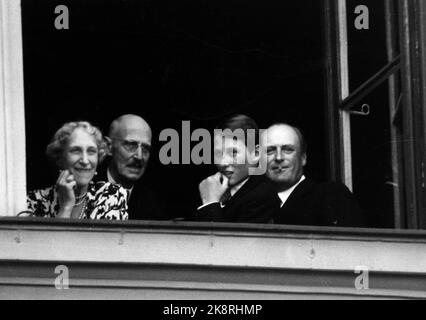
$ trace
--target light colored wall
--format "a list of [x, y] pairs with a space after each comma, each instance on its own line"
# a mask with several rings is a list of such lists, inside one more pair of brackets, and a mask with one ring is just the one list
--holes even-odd
[[26, 181], [25, 128], [24, 103], [23, 68], [22, 40], [21, 23], [21, 9], [19, 0], [0, 0], [0, 216], [13, 216], [25, 209]]
[[[6, 223], [0, 221], [0, 298], [7, 299], [25, 298], [90, 299], [120, 298], [129, 299], [229, 299], [354, 298], [399, 298], [426, 297], [426, 232], [390, 232], [365, 230], [298, 228], [268, 226], [264, 228], [239, 226], [224, 224], [210, 224], [161, 222], [155, 223], [143, 222], [128, 224], [117, 223], [112, 226], [102, 223], [91, 222], [67, 223], [55, 221], [46, 226], [45, 221], [19, 220], [19, 224], [11, 220]], [[70, 273], [70, 290], [56, 290], [54, 283], [56, 276], [54, 270], [57, 265], [67, 265]], [[359, 266], [367, 266], [369, 271], [369, 290], [359, 290], [355, 289], [355, 269]]]

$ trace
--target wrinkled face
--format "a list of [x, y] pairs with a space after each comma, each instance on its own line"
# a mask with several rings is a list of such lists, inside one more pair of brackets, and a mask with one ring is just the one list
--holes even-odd
[[266, 135], [262, 135], [262, 153], [263, 157], [266, 157], [267, 165], [267, 170], [266, 174], [269, 179], [275, 183], [276, 183], [280, 190], [285, 190], [289, 188], [299, 181], [303, 174], [303, 168], [306, 164], [306, 154], [302, 154], [299, 138], [293, 128], [285, 125], [278, 125], [270, 128], [266, 131]]
[[68, 144], [64, 153], [64, 168], [70, 171], [79, 187], [87, 186], [95, 174], [98, 163], [98, 149], [95, 138], [94, 136], [89, 134], [84, 128], [76, 128], [70, 137]]
[[229, 179], [229, 187], [233, 187], [244, 180], [249, 176], [249, 169], [254, 160], [254, 154], [249, 152], [244, 142], [240, 140], [236, 140], [231, 136], [214, 135], [214, 162], [217, 166], [219, 171], [220, 172]]
[[112, 139], [111, 148], [112, 161], [111, 168], [114, 178], [120, 183], [124, 185], [131, 185], [141, 178], [144, 173], [150, 156], [151, 140], [151, 129], [140, 126], [126, 126], [124, 123], [117, 131]]

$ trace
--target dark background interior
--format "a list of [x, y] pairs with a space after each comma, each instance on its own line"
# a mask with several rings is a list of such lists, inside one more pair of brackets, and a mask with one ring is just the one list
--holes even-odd
[[[320, 181], [328, 178], [326, 158], [327, 144], [325, 130], [325, 83], [321, 0], [289, 1], [275, 0], [257, 1], [235, 0], [56, 0], [22, 0], [27, 141], [28, 189], [43, 187], [55, 183], [57, 172], [46, 162], [45, 148], [54, 133], [64, 122], [82, 119], [87, 120], [98, 126], [105, 132], [113, 118], [125, 113], [139, 114], [149, 122], [154, 131], [153, 140], [154, 148], [145, 180], [159, 190], [166, 199], [173, 216], [187, 216], [199, 205], [198, 184], [203, 178], [215, 171], [213, 165], [162, 165], [158, 159], [158, 151], [162, 144], [158, 140], [160, 131], [165, 128], [173, 128], [181, 132], [181, 120], [191, 120], [191, 130], [198, 128], [211, 129], [226, 116], [236, 113], [242, 113], [252, 116], [262, 129], [277, 121], [289, 122], [300, 127], [306, 134], [309, 155], [306, 170], [308, 176]], [[67, 5], [70, 15], [70, 30], [55, 30], [54, 23], [56, 16], [54, 10], [57, 5]], [[363, 208], [370, 205], [360, 197]]]
[[[361, 202], [368, 218], [369, 225], [373, 227], [394, 227], [393, 190], [393, 179], [392, 175], [390, 121], [388, 97], [388, 84], [386, 81], [363, 99], [355, 109], [360, 108], [364, 103], [370, 105], [370, 114], [366, 116], [351, 116], [351, 123], [353, 179], [354, 191]], [[385, 15], [384, 1], [370, 0], [361, 1], [357, 0], [347, 0], [349, 21], [354, 21], [356, 16], [354, 8], [361, 3], [369, 8], [370, 20], [370, 30], [360, 30], [348, 27], [350, 92], [352, 92], [385, 66], [388, 62], [386, 42]]]

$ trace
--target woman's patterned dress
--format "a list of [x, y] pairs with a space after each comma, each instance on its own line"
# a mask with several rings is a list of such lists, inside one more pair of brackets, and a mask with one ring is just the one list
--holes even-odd
[[[88, 189], [85, 210], [82, 218], [89, 219], [125, 220], [128, 220], [127, 205], [127, 191], [121, 186], [107, 182], [91, 182]], [[59, 210], [58, 197], [54, 187], [50, 187], [45, 189], [30, 191], [27, 196], [27, 204], [28, 208], [36, 217], [56, 217]]]

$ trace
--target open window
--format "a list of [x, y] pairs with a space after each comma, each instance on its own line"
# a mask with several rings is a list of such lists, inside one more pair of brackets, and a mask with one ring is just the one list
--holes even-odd
[[[135, 113], [145, 118], [154, 130], [153, 139], [154, 147], [145, 178], [148, 184], [160, 186], [168, 203], [171, 214], [178, 217], [190, 215], [200, 205], [198, 183], [216, 170], [213, 165], [162, 165], [158, 159], [159, 149], [165, 143], [158, 140], [162, 129], [171, 128], [182, 134], [182, 121], [190, 121], [191, 131], [201, 127], [211, 130], [225, 117], [235, 113], [249, 114], [263, 129], [275, 121], [289, 122], [301, 127], [310, 143], [308, 173], [313, 179], [327, 180], [324, 151], [328, 143], [325, 138], [324, 105], [325, 74], [322, 29], [321, 2], [310, 0], [288, 3], [276, 0], [261, 2], [233, 0], [185, 1], [96, 0], [92, 1], [38, 1], [22, 0], [25, 89], [26, 104], [25, 111], [27, 142], [27, 189], [45, 187], [56, 181], [57, 171], [47, 166], [45, 148], [54, 132], [66, 121], [86, 119], [106, 132], [112, 120], [123, 113]], [[68, 6], [69, 14], [69, 30], [56, 30], [54, 8], [59, 4]]]
[[[330, 18], [326, 28], [330, 40], [327, 47], [330, 70], [328, 86], [329, 110], [330, 119], [335, 123], [330, 132], [331, 141], [339, 142], [331, 152], [331, 168], [335, 177], [340, 177], [348, 186], [352, 187], [362, 203], [370, 220], [370, 226], [404, 228], [424, 228], [424, 210], [424, 123], [422, 119], [424, 112], [424, 105], [420, 102], [424, 94], [420, 86], [423, 80], [422, 73], [423, 50], [424, 45], [422, 20], [418, 15], [424, 8], [405, 1], [368, 1], [361, 3], [357, 1], [329, 1], [326, 8]], [[369, 9], [369, 30], [358, 30], [353, 24], [357, 16], [355, 9], [361, 5]]]
[[[423, 5], [391, 0], [376, 1], [310, 0], [288, 3], [272, 0], [266, 2], [228, 1], [117, 1], [35, 1], [21, 0], [21, 8], [2, 0], [2, 28], [4, 100], [0, 116], [4, 130], [0, 136], [4, 145], [2, 175], [7, 183], [0, 187], [5, 199], [1, 215], [15, 215], [24, 204], [25, 189], [44, 187], [55, 181], [57, 172], [47, 164], [44, 151], [53, 133], [67, 120], [86, 119], [106, 131], [111, 120], [120, 114], [130, 112], [142, 115], [154, 129], [154, 151], [146, 174], [148, 180], [163, 186], [172, 213], [178, 216], [184, 216], [198, 206], [198, 182], [215, 170], [209, 165], [162, 165], [156, 156], [161, 145], [157, 138], [163, 128], [174, 128], [180, 133], [183, 119], [191, 121], [191, 129], [202, 128], [212, 129], [224, 116], [238, 112], [253, 116], [263, 128], [276, 121], [292, 122], [304, 131], [309, 145], [306, 174], [316, 180], [341, 180], [352, 190], [366, 213], [370, 227], [425, 228], [424, 149], [424, 72]], [[70, 30], [57, 30], [54, 24], [57, 5], [66, 5], [70, 15]], [[354, 26], [355, 10], [360, 4], [369, 8], [369, 30], [359, 30]], [[20, 41], [22, 15], [22, 44]]]

